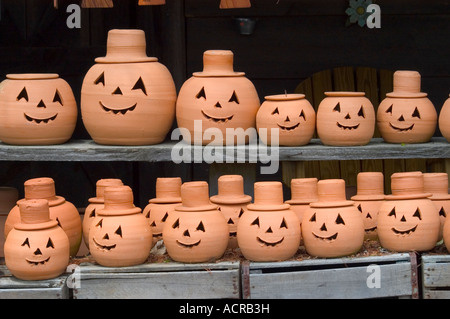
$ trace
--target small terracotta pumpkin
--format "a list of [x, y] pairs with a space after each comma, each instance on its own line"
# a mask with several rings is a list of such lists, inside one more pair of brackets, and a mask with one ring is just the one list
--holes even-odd
[[362, 172], [357, 175], [357, 194], [351, 197], [354, 202], [354, 204], [360, 212], [363, 219], [366, 239], [377, 240], [377, 226], [378, 212], [384, 200], [385, 195], [384, 192], [384, 175], [380, 172]]
[[242, 175], [223, 175], [218, 178], [218, 194], [213, 196], [210, 198], [211, 202], [218, 205], [220, 210], [227, 222], [229, 229], [229, 241], [228, 248], [234, 249], [238, 247], [237, 238], [237, 226], [241, 217], [244, 213], [247, 205], [251, 203], [251, 196], [244, 194], [244, 181]]
[[[308, 144], [314, 135], [315, 129], [316, 114], [311, 104], [305, 98], [305, 94], [282, 94], [276, 95], [266, 96], [264, 101], [258, 111], [256, 119], [256, 126], [261, 140], [268, 145], [272, 145], [271, 130], [276, 129], [279, 135], [278, 140], [278, 145], [283, 146], [299, 146]], [[267, 130], [267, 133], [261, 133], [263, 128]]]
[[43, 199], [38, 199], [34, 200], [27, 200], [21, 201], [19, 205], [20, 215], [20, 221], [16, 223], [6, 239], [4, 248], [5, 254], [5, 262], [7, 267], [15, 277], [24, 280], [41, 280], [55, 278], [65, 272], [69, 262], [69, 240], [66, 234], [58, 225], [57, 221], [50, 219], [49, 214], [48, 200]]
[[439, 129], [442, 135], [447, 141], [448, 142], [450, 142], [450, 94], [449, 97], [444, 103], [440, 111], [439, 117], [438, 119]]
[[219, 210], [217, 205], [211, 203], [209, 197], [209, 187], [207, 183], [202, 181], [184, 182], [181, 187], [181, 191], [182, 205], [177, 206], [167, 219], [163, 229], [163, 239], [168, 255], [175, 261], [189, 263], [195, 263], [212, 261], [223, 256], [228, 244], [229, 238], [229, 232], [227, 222]]
[[254, 185], [254, 203], [247, 205], [247, 210], [240, 218], [237, 229], [237, 240], [242, 253], [246, 259], [253, 261], [279, 261], [288, 259], [294, 256], [297, 251], [300, 244], [301, 238], [300, 222], [295, 212], [290, 209], [290, 205], [283, 202], [283, 192], [281, 182], [256, 182]]
[[[204, 52], [203, 59], [204, 67], [202, 72], [196, 72], [181, 86], [176, 105], [176, 116], [178, 127], [186, 129], [190, 134], [183, 133], [183, 138], [186, 142], [205, 145], [210, 143], [219, 144], [228, 144], [226, 131], [230, 128], [235, 134], [229, 138], [233, 144], [246, 144], [253, 136], [249, 136], [247, 129], [256, 127], [256, 116], [260, 103], [256, 89], [252, 82], [246, 77], [244, 72], [234, 72], [233, 67], [233, 52], [226, 50], [209, 50]], [[212, 129], [221, 133], [223, 139], [217, 140], [218, 136], [210, 137], [202, 134], [208, 129]]]
[[443, 229], [445, 222], [447, 214], [450, 213], [450, 195], [448, 192], [449, 185], [447, 173], [423, 173], [424, 183], [424, 192], [433, 194], [429, 197], [436, 206], [439, 212], [440, 223], [439, 242], [443, 237]]
[[310, 203], [310, 208], [304, 212], [302, 224], [302, 235], [306, 252], [313, 256], [325, 258], [347, 256], [356, 253], [361, 249], [364, 241], [364, 226], [361, 214], [355, 206], [353, 201], [346, 200], [345, 191], [345, 181], [341, 179], [329, 179], [318, 181], [318, 201]]
[[157, 178], [156, 183], [156, 197], [149, 200], [149, 204], [144, 208], [143, 213], [152, 228], [153, 240], [153, 245], [162, 239], [163, 228], [168, 217], [173, 211], [175, 207], [181, 205], [181, 190], [182, 180], [178, 177], [173, 178], [169, 177], [167, 178]]
[[7, 74], [6, 79], [0, 85], [0, 140], [5, 143], [19, 145], [38, 145], [61, 144], [67, 142], [71, 137], [76, 125], [78, 112], [75, 98], [70, 85], [57, 74]]
[[106, 187], [115, 186], [119, 186], [123, 185], [122, 181], [119, 179], [110, 178], [112, 179], [106, 178], [108, 179], [101, 179], [96, 182], [96, 196], [88, 199], [89, 203], [85, 210], [85, 211], [82, 223], [83, 233], [83, 238], [86, 246], [89, 248], [89, 232], [91, 225], [92, 221], [96, 215], [96, 211], [104, 208], [104, 191]]
[[152, 243], [152, 231], [140, 208], [134, 206], [133, 201], [133, 195], [131, 187], [125, 186], [107, 187], [104, 192], [104, 208], [97, 211], [97, 216], [93, 219], [89, 235], [89, 242], [90, 252], [95, 261], [101, 265], [111, 267], [120, 267], [136, 265], [144, 263], [150, 254]]
[[391, 183], [392, 195], [385, 195], [385, 201], [380, 208], [378, 218], [378, 235], [381, 246], [392, 251], [398, 252], [417, 251], [427, 251], [435, 247], [438, 240], [440, 227], [440, 221], [438, 209], [430, 199], [431, 193], [424, 193], [424, 181], [422, 172], [404, 172], [391, 174]]
[[77, 208], [70, 202], [65, 200], [65, 198], [56, 194], [54, 179], [47, 177], [28, 179], [24, 184], [24, 190], [25, 198], [18, 201], [17, 204], [9, 213], [5, 223], [5, 237], [7, 237], [9, 233], [13, 228], [15, 223], [20, 222], [20, 212], [19, 205], [21, 201], [33, 199], [46, 199], [48, 202], [50, 213], [50, 218], [57, 221], [59, 226], [65, 231], [69, 239], [70, 245], [70, 256], [72, 257], [76, 256], [81, 244], [82, 238], [82, 223], [80, 215]]
[[386, 97], [380, 104], [377, 111], [377, 125], [381, 135], [384, 140], [389, 143], [421, 143], [428, 142], [435, 132], [437, 124], [437, 112], [433, 104], [427, 97], [427, 93], [420, 92], [421, 81], [421, 77], [419, 73], [415, 71], [396, 71], [394, 74], [394, 91], [386, 94]]
[[326, 97], [321, 102], [318, 107], [317, 114], [317, 133], [323, 144], [337, 146], [355, 146], [368, 144], [373, 136], [375, 128], [375, 111], [373, 106], [369, 99], [365, 97], [365, 92], [325, 92]]
[[146, 56], [146, 44], [144, 30], [119, 30], [109, 30], [107, 44], [107, 56], [95, 59], [96, 63], [87, 73], [84, 79], [81, 91], [81, 111], [83, 123], [95, 143], [113, 145], [144, 145], [161, 143], [171, 128], [175, 118], [175, 112], [176, 92], [174, 82], [168, 69], [155, 58]]

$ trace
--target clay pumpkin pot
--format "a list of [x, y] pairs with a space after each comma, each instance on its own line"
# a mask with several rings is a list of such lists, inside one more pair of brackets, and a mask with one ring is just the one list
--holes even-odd
[[15, 223], [20, 222], [20, 212], [19, 205], [21, 201], [33, 199], [46, 199], [48, 202], [50, 213], [50, 218], [57, 221], [59, 226], [65, 231], [69, 239], [70, 245], [70, 256], [72, 257], [76, 256], [81, 244], [82, 238], [82, 223], [81, 218], [77, 209], [71, 202], [67, 201], [62, 196], [56, 195], [55, 184], [53, 178], [44, 177], [26, 180], [24, 184], [24, 192], [25, 198], [18, 201], [16, 206], [11, 209], [5, 223], [5, 236], [7, 237], [9, 233], [13, 228]]
[[202, 181], [182, 183], [181, 190], [182, 205], [177, 206], [167, 219], [163, 229], [163, 240], [168, 254], [174, 261], [190, 263], [208, 262], [222, 257], [227, 247], [229, 239], [229, 232], [227, 222], [219, 210], [217, 205], [211, 203], [209, 199], [209, 188], [207, 183]]
[[89, 242], [90, 252], [95, 261], [101, 265], [109, 267], [120, 267], [137, 265], [145, 262], [150, 254], [152, 243], [152, 231], [140, 208], [134, 206], [133, 201], [133, 195], [131, 187], [125, 186], [108, 187], [104, 190], [104, 208], [97, 211], [97, 216], [93, 219], [89, 235]]
[[394, 173], [391, 177], [391, 183], [392, 195], [385, 195], [385, 201], [380, 208], [378, 218], [378, 235], [381, 246], [389, 250], [397, 252], [418, 251], [426, 251], [432, 249], [436, 245], [439, 236], [440, 224], [439, 212], [434, 203], [429, 198], [432, 194], [424, 192], [424, 181], [422, 172], [406, 172], [402, 173]]
[[370, 100], [366, 98], [364, 92], [325, 92], [326, 97], [321, 102], [318, 107], [316, 125], [318, 135], [322, 143], [326, 145], [339, 146], [354, 146], [365, 145], [369, 143], [373, 136], [375, 128], [375, 110]]
[[[306, 99], [304, 94], [281, 94], [277, 95], [266, 96], [264, 101], [258, 111], [256, 119], [256, 125], [260, 138], [265, 144], [270, 145], [274, 143], [281, 146], [299, 146], [308, 144], [314, 135], [315, 129], [316, 114], [310, 102]], [[278, 131], [278, 144], [276, 140], [272, 142], [272, 130]], [[266, 129], [266, 132], [261, 131], [261, 129]]]
[[38, 199], [34, 200], [27, 200], [21, 201], [19, 205], [20, 215], [20, 221], [16, 223], [6, 239], [4, 247], [5, 255], [5, 262], [7, 267], [14, 276], [23, 280], [43, 280], [57, 277], [66, 271], [69, 261], [69, 240], [66, 234], [58, 225], [57, 221], [50, 219], [49, 212], [48, 201], [44, 199]]
[[296, 178], [291, 180], [291, 199], [285, 202], [290, 205], [291, 210], [292, 210], [296, 213], [298, 218], [301, 224], [303, 218], [303, 214], [305, 210], [309, 208], [309, 204], [318, 200], [317, 186], [318, 180], [317, 178]]
[[[204, 67], [202, 72], [195, 72], [191, 78], [184, 82], [179, 92], [176, 107], [176, 116], [178, 127], [182, 129], [183, 140], [189, 143], [204, 145], [210, 144], [225, 145], [233, 145], [246, 144], [252, 138], [257, 137], [246, 129], [256, 128], [256, 116], [260, 103], [256, 89], [252, 82], [246, 77], [244, 72], [234, 72], [233, 67], [233, 52], [226, 50], [209, 50], [204, 52], [203, 59]], [[233, 133], [227, 142], [226, 133], [227, 129]], [[203, 135], [206, 129], [213, 136]], [[213, 134], [216, 132], [221, 134]]]
[[165, 223], [168, 217], [177, 206], [181, 205], [181, 190], [182, 180], [178, 176], [173, 178], [157, 178], [156, 183], [156, 197], [149, 200], [149, 204], [144, 208], [143, 213], [152, 228], [153, 240], [153, 245], [162, 239], [162, 234]]
[[144, 30], [119, 30], [115, 29], [109, 31], [108, 36], [106, 57], [96, 58], [96, 63], [87, 73], [84, 79], [81, 91], [81, 112], [84, 125], [93, 140], [98, 144], [117, 145], [147, 145], [161, 143], [171, 128], [175, 118], [176, 91], [173, 79], [168, 69], [155, 58], [146, 56], [146, 46]]
[[384, 201], [385, 194], [384, 193], [384, 175], [380, 172], [362, 172], [357, 175], [357, 194], [351, 197], [354, 202], [354, 204], [360, 212], [363, 219], [365, 232], [365, 239], [376, 240], [378, 239], [377, 232], [377, 221], [379, 209]]
[[449, 97], [444, 103], [440, 111], [439, 117], [438, 120], [439, 129], [442, 135], [447, 141], [448, 142], [450, 142], [450, 94]]
[[280, 261], [288, 259], [294, 256], [297, 251], [300, 244], [301, 238], [300, 222], [295, 212], [290, 209], [290, 205], [283, 202], [283, 192], [281, 182], [256, 182], [254, 185], [254, 203], [247, 205], [247, 210], [240, 218], [237, 229], [237, 236], [238, 244], [244, 257], [249, 260], [254, 261]]
[[251, 196], [244, 194], [244, 181], [242, 175], [223, 175], [218, 178], [218, 194], [211, 197], [210, 199], [213, 204], [216, 204], [220, 207], [218, 208], [226, 219], [229, 229], [229, 239], [228, 248], [234, 249], [238, 247], [237, 238], [237, 227], [240, 217], [244, 214], [247, 205], [251, 203], [252, 199]]
[[89, 248], [89, 232], [91, 225], [92, 221], [96, 215], [96, 211], [104, 208], [104, 191], [106, 187], [115, 186], [120, 186], [124, 183], [119, 179], [101, 179], [96, 182], [96, 196], [88, 199], [89, 203], [85, 210], [85, 211], [82, 223], [83, 234], [83, 238], [86, 246]]
[[421, 81], [421, 77], [419, 73], [415, 71], [396, 71], [394, 74], [394, 91], [386, 94], [386, 97], [380, 104], [377, 111], [377, 125], [381, 135], [384, 140], [389, 143], [421, 143], [428, 142], [435, 132], [437, 124], [437, 112], [433, 104], [427, 97], [427, 93], [420, 92]]
[[5, 79], [0, 85], [0, 106], [2, 111], [0, 115], [0, 140], [6, 144], [23, 145], [42, 145], [61, 144], [66, 142], [71, 138], [76, 125], [78, 112], [75, 98], [70, 85], [57, 74], [8, 74]]
[[309, 208], [304, 212], [302, 224], [302, 234], [305, 248], [308, 254], [318, 257], [329, 258], [347, 256], [358, 252], [362, 247], [364, 240], [364, 227], [363, 220], [359, 211], [354, 205], [353, 201], [346, 200], [345, 191], [345, 181], [341, 179], [330, 179], [318, 181], [318, 201], [311, 203]]
[[433, 194], [429, 197], [436, 206], [439, 212], [440, 223], [439, 242], [443, 237], [443, 230], [447, 214], [450, 212], [450, 195], [448, 192], [449, 185], [447, 173], [423, 173], [424, 183], [424, 192]]

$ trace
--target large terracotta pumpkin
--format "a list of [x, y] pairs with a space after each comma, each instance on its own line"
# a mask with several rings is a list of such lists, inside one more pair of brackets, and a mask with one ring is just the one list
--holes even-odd
[[[211, 143], [218, 144], [245, 144], [255, 136], [254, 132], [245, 130], [256, 127], [256, 116], [260, 103], [259, 97], [253, 83], [246, 77], [244, 72], [234, 72], [233, 67], [233, 52], [226, 50], [209, 50], [204, 52], [203, 59], [204, 67], [202, 72], [195, 72], [182, 86], [179, 93], [176, 106], [176, 116], [178, 127], [188, 131], [182, 130], [183, 138], [186, 142], [205, 145]], [[232, 131], [229, 143], [227, 143], [226, 136], [227, 129]], [[212, 136], [202, 135], [208, 128]], [[219, 137], [215, 132], [221, 133]]]
[[437, 124], [437, 112], [434, 106], [427, 96], [427, 93], [420, 92], [421, 81], [421, 77], [419, 73], [415, 71], [396, 71], [394, 74], [394, 91], [386, 94], [386, 97], [380, 104], [377, 111], [377, 123], [381, 136], [386, 142], [393, 143], [419, 143], [428, 142], [435, 132]]
[[76, 126], [78, 110], [75, 98], [71, 88], [67, 82], [60, 78], [58, 74], [7, 74], [6, 79], [0, 85], [0, 140], [6, 144], [27, 145], [43, 145], [64, 143], [70, 139]]
[[423, 174], [420, 172], [405, 172], [403, 173], [394, 173], [391, 177], [391, 183], [392, 195], [385, 195], [385, 201], [380, 208], [378, 218], [378, 235], [380, 243], [383, 247], [392, 251], [400, 252], [415, 251], [427, 251], [435, 247], [439, 237], [440, 225], [440, 219], [438, 210], [430, 198], [431, 194], [424, 192], [424, 185]]
[[171, 128], [175, 118], [176, 91], [172, 77], [168, 69], [155, 58], [146, 56], [146, 46], [144, 30], [117, 30], [109, 30], [107, 45], [107, 56], [95, 59], [96, 63], [87, 73], [84, 79], [81, 92], [81, 110], [83, 123], [95, 143], [113, 145], [141, 145], [156, 144], [162, 142]]
[[450, 94], [449, 97], [444, 103], [440, 111], [438, 121], [439, 128], [442, 135], [447, 141], [448, 142], [450, 142]]

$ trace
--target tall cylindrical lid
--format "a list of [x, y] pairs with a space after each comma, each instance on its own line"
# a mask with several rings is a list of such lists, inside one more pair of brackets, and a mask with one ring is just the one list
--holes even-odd
[[254, 203], [247, 205], [247, 208], [251, 210], [278, 210], [289, 209], [291, 205], [284, 203], [282, 182], [273, 181], [267, 181], [265, 182], [258, 182], [254, 183]]
[[176, 203], [181, 202], [181, 189], [182, 181], [180, 177], [168, 177], [166, 178], [157, 178], [156, 183], [156, 197], [148, 201], [151, 203]]
[[218, 204], [232, 204], [247, 203], [251, 202], [251, 196], [244, 194], [244, 178], [240, 175], [223, 175], [218, 178], [218, 194], [211, 197], [211, 201]]
[[342, 179], [327, 179], [323, 180], [318, 180], [318, 201], [310, 204], [311, 207], [329, 207], [346, 206], [353, 205], [353, 201], [350, 201], [346, 199], [345, 181]]
[[203, 181], [184, 182], [181, 187], [181, 194], [182, 204], [174, 209], [180, 211], [197, 211], [214, 210], [218, 208], [218, 206], [211, 203], [209, 195], [209, 186], [207, 182]]
[[384, 191], [384, 176], [382, 172], [362, 172], [357, 175], [357, 194], [350, 199], [355, 200], [383, 200], [385, 196]]

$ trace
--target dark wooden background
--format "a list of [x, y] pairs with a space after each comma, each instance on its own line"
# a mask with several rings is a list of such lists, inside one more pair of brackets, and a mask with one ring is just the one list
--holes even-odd
[[[156, 57], [171, 70], [178, 90], [192, 72], [202, 70], [202, 53], [209, 49], [229, 49], [235, 53], [235, 70], [245, 72], [255, 85], [262, 101], [266, 95], [294, 92], [298, 85], [318, 72], [343, 67], [363, 67], [395, 71], [401, 69], [418, 70], [422, 76], [422, 91], [428, 93], [438, 112], [450, 92], [450, 0], [425, 1], [421, 0], [401, 1], [383, 0], [373, 1], [381, 7], [381, 29], [373, 29], [346, 24], [348, 1], [307, 0], [252, 0], [252, 8], [219, 10], [219, 0], [168, 0], [165, 6], [138, 6], [137, 0], [115, 0], [113, 9], [81, 9], [81, 29], [70, 29], [66, 27], [67, 6], [77, 1], [59, 0], [59, 9], [54, 9], [52, 0], [0, 0], [0, 80], [8, 73], [48, 72], [57, 73], [71, 85], [78, 102], [84, 75], [93, 64], [96, 57], [105, 56], [107, 31], [114, 28], [138, 28], [146, 31], [148, 55]], [[136, 203], [142, 207], [154, 194], [154, 181], [158, 176], [182, 176], [183, 180], [208, 179], [222, 170], [221, 165], [174, 165], [170, 163], [86, 163], [0, 162], [0, 185], [12, 185], [22, 190], [25, 179], [46, 175], [55, 178], [58, 193], [81, 207], [85, 206], [88, 198], [93, 196], [96, 180], [107, 177], [119, 177], [135, 189]], [[441, 171], [446, 169], [442, 161], [435, 160], [413, 164], [393, 160], [391, 166], [396, 170], [415, 169]], [[252, 35], [241, 35], [234, 20], [239, 17], [256, 19], [256, 27]], [[336, 169], [313, 172], [318, 178], [338, 177], [342, 176], [339, 164]], [[73, 139], [89, 138], [79, 118]], [[274, 176], [262, 176], [255, 172], [254, 179], [281, 179], [281, 171]], [[356, 173], [362, 166], [357, 166], [346, 182], [354, 186]]]

